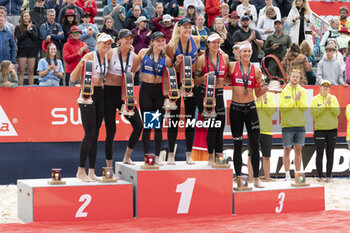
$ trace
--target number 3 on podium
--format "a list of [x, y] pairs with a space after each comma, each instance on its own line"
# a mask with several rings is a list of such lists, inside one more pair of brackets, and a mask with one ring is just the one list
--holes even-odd
[[283, 206], [285, 197], [285, 193], [283, 192], [281, 192], [280, 194], [279, 192], [278, 199], [280, 199], [279, 204], [279, 206], [275, 208], [275, 212], [277, 213], [281, 213], [283, 209]]
[[181, 194], [181, 195], [177, 211], [177, 214], [188, 214], [189, 209], [191, 202], [193, 192], [195, 184], [196, 178], [188, 178], [185, 182], [177, 185], [176, 192], [180, 192]]

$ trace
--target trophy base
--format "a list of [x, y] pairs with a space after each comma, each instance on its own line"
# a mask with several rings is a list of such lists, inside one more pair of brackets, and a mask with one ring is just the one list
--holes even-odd
[[107, 178], [109, 179], [105, 178], [106, 179], [103, 178], [101, 179], [96, 180], [100, 183], [117, 183], [118, 181], [118, 179], [112, 178]]
[[52, 185], [65, 185], [66, 183], [66, 181], [62, 181], [61, 179], [61, 181], [51, 180], [47, 182], [49, 183], [47, 184]]
[[159, 169], [159, 166], [155, 165], [152, 165], [145, 164], [141, 165], [141, 167], [142, 169], [151, 170]]
[[86, 100], [82, 98], [78, 98], [77, 101], [78, 104], [92, 104], [93, 102], [92, 98], [91, 98], [87, 100]]
[[212, 168], [230, 168], [230, 164], [226, 164], [214, 163], [212, 166]]
[[294, 187], [307, 187], [311, 185], [308, 183], [292, 183], [291, 186]]
[[204, 112], [201, 114], [203, 118], [215, 118], [217, 115], [215, 111], [214, 111], [210, 113], [206, 112]]
[[172, 110], [177, 110], [177, 106], [175, 102], [173, 103], [169, 101], [164, 101], [163, 109], [167, 110], [165, 111]]
[[250, 191], [254, 188], [248, 187], [238, 187], [234, 188], [234, 191]]
[[133, 111], [128, 111], [126, 110], [126, 106], [127, 105], [123, 104], [119, 113], [121, 115], [128, 117], [134, 116], [135, 112]]

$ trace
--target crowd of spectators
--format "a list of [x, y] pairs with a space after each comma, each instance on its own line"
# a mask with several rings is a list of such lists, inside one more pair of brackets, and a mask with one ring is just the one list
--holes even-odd
[[[226, 0], [113, 0], [103, 1], [103, 24], [97, 25], [95, 19], [98, 11], [96, 0], [0, 0], [0, 62], [12, 63], [17, 73], [15, 78], [11, 73], [5, 75], [9, 80], [2, 82], [2, 86], [16, 86], [17, 82], [13, 85], [7, 84], [13, 80], [18, 80], [18, 85], [26, 84], [24, 76], [28, 74], [28, 85], [38, 84], [44, 86], [69, 85], [69, 77], [79, 60], [89, 51], [94, 51], [96, 43], [96, 35], [100, 32], [104, 32], [112, 36], [115, 41], [113, 48], [117, 46], [117, 33], [124, 28], [130, 29], [134, 36], [134, 49], [136, 53], [149, 45], [151, 32], [160, 31], [166, 36], [166, 43], [170, 41], [175, 24], [181, 16], [189, 18], [193, 24], [193, 35], [198, 36], [201, 42], [200, 50], [205, 50], [206, 39], [209, 33], [215, 31], [224, 39], [220, 49], [229, 55], [230, 61], [238, 61], [237, 45], [243, 41], [248, 41], [252, 44], [253, 50], [251, 62], [259, 66], [262, 58], [269, 53], [275, 55], [282, 61], [287, 73], [296, 68], [302, 70], [301, 85], [308, 85], [320, 83], [327, 78], [333, 85], [343, 85], [347, 86], [350, 82], [350, 68], [349, 49], [350, 45], [348, 11], [347, 7], [340, 7], [339, 16], [330, 20], [328, 31], [323, 34], [321, 39], [312, 31], [313, 21], [313, 16], [307, 0], [286, 0], [282, 1], [266, 0]], [[282, 76], [275, 61], [269, 61], [268, 70], [271, 75]], [[330, 75], [329, 72], [339, 68], [339, 73]], [[38, 78], [37, 84], [35, 74]], [[316, 54], [320, 55], [317, 59]]]

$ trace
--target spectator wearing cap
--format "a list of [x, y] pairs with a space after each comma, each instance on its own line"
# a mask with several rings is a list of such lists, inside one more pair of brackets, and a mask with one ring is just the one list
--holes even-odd
[[94, 24], [95, 23], [94, 19], [97, 14], [97, 5], [95, 1], [96, 0], [76, 0], [75, 4], [79, 7], [85, 12], [87, 12], [89, 13], [91, 17], [90, 18], [90, 23]]
[[184, 0], [184, 4], [183, 5], [186, 12], [187, 12], [188, 7], [193, 5], [196, 10], [196, 14], [198, 15], [202, 13], [203, 10], [204, 12], [204, 5], [202, 1], [200, 0]]
[[65, 15], [62, 20], [61, 24], [64, 34], [64, 39], [61, 41], [63, 45], [67, 40], [69, 36], [70, 28], [74, 25], [78, 25], [78, 20], [74, 11], [75, 10], [69, 9], [68, 9], [65, 14]]
[[16, 62], [16, 46], [15, 42], [14, 37], [11, 31], [10, 31], [4, 26], [5, 24], [5, 16], [1, 15], [0, 16], [0, 62], [2, 62], [4, 60], [8, 60], [12, 62], [14, 65]]
[[342, 27], [339, 31], [340, 34], [341, 35], [336, 38], [335, 38], [337, 45], [338, 50], [343, 54], [344, 54], [348, 46], [348, 42], [350, 41], [349, 33], [350, 35], [349, 29], [346, 27]]
[[[60, 59], [61, 57], [61, 45], [60, 40], [64, 39], [64, 34], [61, 25], [55, 22], [55, 10], [50, 8], [47, 12], [47, 22], [43, 23], [40, 28], [40, 30], [41, 40], [47, 42], [52, 41], [56, 46], [58, 52], [57, 53], [57, 58]], [[44, 51], [42, 51], [42, 56], [40, 57], [46, 57], [46, 55]]]
[[34, 71], [35, 61], [38, 55], [38, 50], [36, 49], [37, 45], [37, 41], [39, 40], [40, 36], [36, 26], [32, 24], [29, 13], [28, 11], [22, 11], [20, 20], [20, 24], [16, 27], [15, 31], [15, 35], [17, 40], [17, 46], [18, 50], [17, 55], [19, 66], [19, 85], [23, 85], [25, 68], [27, 64], [29, 85], [34, 85]]
[[179, 13], [179, 6], [177, 1], [175, 0], [162, 0], [164, 9], [164, 13], [167, 14], [171, 15], [173, 17], [177, 17]]
[[137, 27], [131, 30], [131, 31], [134, 36], [133, 44], [135, 51], [136, 54], [138, 54], [141, 49], [146, 48], [148, 47], [150, 42], [152, 31], [148, 29], [147, 25], [148, 21], [148, 19], [144, 16], [140, 16], [135, 23], [136, 23]]
[[315, 125], [314, 138], [316, 150], [316, 166], [318, 174], [318, 181], [323, 181], [323, 174], [322, 170], [323, 166], [323, 157], [324, 151], [326, 148], [326, 156], [327, 160], [326, 171], [326, 181], [328, 184], [331, 180], [333, 164], [334, 156], [334, 150], [336, 145], [338, 124], [338, 117], [340, 113], [340, 109], [338, 101], [336, 96], [330, 94], [331, 84], [329, 81], [325, 80], [320, 84], [320, 93], [312, 98], [310, 106], [310, 112], [314, 119]]
[[[281, 20], [276, 20], [274, 23], [274, 33], [268, 36], [264, 44], [264, 48], [263, 49], [266, 55], [267, 55], [271, 54], [276, 56], [282, 61], [286, 53], [288, 48], [292, 45], [291, 38], [287, 33], [284, 33], [283, 28], [283, 24]], [[282, 77], [282, 74], [277, 65], [276, 62], [271, 60], [269, 63], [267, 68], [269, 73], [273, 76], [277, 76]]]
[[63, 77], [64, 76], [64, 72], [62, 62], [61, 60], [57, 59], [57, 50], [55, 44], [52, 43], [47, 46], [47, 51], [46, 58], [43, 58], [39, 61], [37, 70], [39, 74], [39, 86], [58, 86], [60, 85], [60, 81]]
[[235, 31], [239, 30], [240, 29], [239, 22], [240, 17], [236, 11], [233, 11], [229, 16], [230, 23], [226, 26], [227, 34], [228, 39], [232, 42], [233, 42], [233, 38], [232, 37]]
[[231, 62], [241, 61], [240, 60], [240, 44], [235, 44], [234, 46], [233, 44], [231, 56], [229, 56], [230, 63]]
[[103, 15], [104, 19], [109, 16], [113, 18], [114, 22], [113, 27], [114, 25], [114, 28], [117, 32], [121, 30], [123, 28], [124, 24], [125, 17], [126, 13], [125, 9], [122, 5], [118, 4], [117, 5], [117, 0], [111, 0], [111, 4], [104, 7], [103, 11]]
[[265, 41], [268, 35], [269, 35], [274, 32], [274, 23], [277, 19], [276, 13], [273, 7], [268, 7], [265, 12], [265, 16], [264, 14], [261, 18], [260, 17], [257, 26], [257, 30], [261, 35], [262, 39]]
[[255, 30], [250, 27], [251, 18], [247, 15], [244, 15], [240, 17], [241, 29], [235, 31], [232, 37], [233, 41], [233, 44], [240, 43], [244, 41], [248, 41], [252, 46], [252, 50], [253, 52], [250, 60], [256, 67], [260, 67], [259, 58], [259, 52], [261, 55], [261, 47], [262, 49], [264, 43], [259, 32]]
[[196, 12], [195, 7], [193, 5], [189, 5], [187, 9], [186, 14], [184, 17], [186, 17], [191, 20], [192, 24], [195, 25], [197, 15]]
[[81, 40], [87, 44], [90, 52], [95, 51], [96, 43], [96, 36], [99, 32], [98, 28], [94, 24], [90, 23], [90, 15], [88, 12], [84, 12], [82, 20], [83, 20], [83, 23], [78, 26], [79, 31], [81, 31], [81, 35], [80, 36]]
[[205, 9], [205, 11], [207, 15], [207, 23], [208, 27], [212, 27], [212, 25], [216, 17], [220, 16], [220, 9], [221, 1], [219, 0], [206, 0]]
[[72, 26], [70, 31], [70, 35], [67, 41], [64, 45], [63, 50], [63, 57], [66, 64], [66, 73], [65, 82], [68, 87], [68, 85], [69, 81], [71, 72], [75, 69], [79, 62], [84, 56], [86, 54], [89, 52], [87, 44], [81, 41], [80, 36], [81, 33], [76, 25], [75, 25], [73, 26]]
[[240, 17], [245, 16], [243, 15], [249, 16], [251, 23], [251, 27], [253, 27], [254, 28], [257, 21], [257, 12], [255, 6], [251, 4], [249, 4], [249, 0], [242, 0], [242, 4], [238, 5], [236, 9]]
[[[167, 44], [170, 40], [171, 39], [174, 26], [174, 22], [175, 23], [179, 20], [176, 18], [174, 18], [168, 14], [166, 14], [161, 17], [158, 17], [152, 20], [152, 22], [156, 29], [164, 34], [166, 38], [166, 42]], [[161, 20], [163, 24], [160, 23]]]
[[230, 9], [228, 4], [224, 3], [222, 3], [220, 7], [220, 11], [221, 15], [220, 16], [223, 20], [225, 26], [226, 26], [230, 23], [229, 18], [229, 13], [230, 13], [229, 11]]
[[136, 27], [136, 24], [135, 23], [137, 20], [141, 15], [141, 10], [139, 6], [137, 5], [132, 8], [132, 15], [127, 19], [125, 24], [125, 28], [131, 30]]
[[7, 21], [15, 26], [17, 26], [19, 23], [21, 8], [23, 4], [23, 0], [0, 0], [0, 4], [1, 6], [5, 6], [7, 10]]
[[349, 30], [350, 26], [350, 20], [346, 18], [348, 18], [348, 8], [346, 6], [342, 6], [341, 8], [340, 6], [339, 13], [339, 23], [340, 21], [339, 29], [341, 29], [341, 27], [347, 27]]
[[197, 17], [195, 26], [194, 26], [192, 31], [192, 35], [198, 36], [200, 39], [200, 46], [201, 50], [205, 51], [205, 48], [206, 40], [210, 32], [209, 28], [208, 28], [205, 26], [204, 25], [205, 20], [203, 14], [199, 14]]
[[6, 7], [2, 6], [0, 6], [0, 15], [4, 15], [5, 17], [5, 24], [4, 26], [8, 29], [14, 34], [15, 32], [15, 27], [11, 22], [10, 24], [7, 20], [6, 22], [7, 11]]
[[291, 27], [290, 32], [291, 38], [293, 43], [297, 43], [299, 45], [301, 44], [303, 40], [308, 40], [313, 49], [312, 33], [312, 29], [311, 28], [313, 24], [312, 19], [312, 13], [311, 11], [307, 0], [294, 0], [292, 9], [290, 11], [287, 18], [287, 22]]
[[158, 17], [162, 17], [163, 15], [164, 10], [163, 5], [161, 2], [157, 2], [155, 6], [155, 16], [151, 18], [150, 25], [149, 25], [151, 30], [153, 31], [151, 32], [156, 32], [157, 30], [155, 26], [154, 26], [152, 22], [153, 20], [154, 19]]
[[140, 16], [145, 16], [148, 20], [150, 17], [150, 16], [147, 10], [144, 8], [142, 7], [144, 6], [143, 1], [139, 0], [132, 0], [132, 4], [130, 8], [128, 9], [125, 20], [126, 22], [128, 19], [132, 14], [133, 9], [135, 6], [139, 6], [140, 8]]
[[75, 5], [76, 0], [67, 0], [67, 5], [61, 9], [59, 13], [58, 22], [61, 22], [67, 10], [70, 9], [74, 10], [75, 13], [79, 23], [80, 23], [84, 12], [83, 11], [79, 6]]
[[334, 46], [329, 45], [325, 48], [326, 54], [319, 62], [317, 68], [317, 77], [316, 84], [321, 84], [323, 80], [327, 80], [333, 85], [340, 85], [349, 86], [345, 82], [343, 77], [343, 73], [339, 64], [334, 57], [334, 54], [336, 50]]
[[264, 15], [266, 14], [266, 9], [269, 7], [273, 7], [275, 11], [276, 15], [276, 19], [282, 20], [281, 19], [281, 13], [279, 8], [273, 5], [273, 0], [265, 0], [265, 4], [266, 4], [258, 13], [258, 20]]

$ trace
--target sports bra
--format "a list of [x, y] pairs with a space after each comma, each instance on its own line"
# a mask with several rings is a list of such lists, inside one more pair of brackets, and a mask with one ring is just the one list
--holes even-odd
[[[211, 72], [215, 74], [215, 68], [213, 66], [212, 61], [211, 63], [209, 59], [205, 54], [205, 64], [202, 73], [205, 74], [209, 72]], [[227, 71], [227, 69], [225, 65], [225, 62], [221, 53], [219, 53], [220, 64], [219, 73], [219, 78], [224, 78]], [[217, 66], [217, 64], [213, 64], [216, 66]], [[209, 69], [208, 71], [208, 67], [209, 65]]]
[[99, 78], [104, 79], [104, 77], [106, 74], [108, 70], [108, 62], [107, 55], [104, 56], [104, 63], [101, 68], [100, 65], [99, 60], [97, 56], [97, 51], [95, 51], [94, 53], [93, 51], [94, 61], [94, 66], [92, 74], [93, 78]]
[[[231, 82], [232, 86], [240, 86], [244, 87], [244, 83], [243, 81], [241, 72], [239, 62], [236, 62], [235, 68], [234, 71], [231, 76]], [[248, 86], [246, 87], [254, 89], [257, 85], [258, 84], [256, 81], [255, 69], [254, 65], [250, 63], [251, 67], [250, 69], [250, 73], [248, 79]]]
[[186, 54], [186, 49], [188, 48], [183, 48], [183, 53], [181, 53], [180, 45], [180, 41], [179, 40], [179, 44], [175, 54], [174, 58], [176, 58], [176, 56], [183, 54], [189, 56], [191, 56], [192, 60], [192, 64], [194, 64], [197, 59], [198, 48], [197, 48], [195, 43], [192, 37], [190, 35], [190, 39], [189, 37], [192, 47], [192, 51]]
[[[143, 59], [141, 64], [141, 68], [140, 72], [143, 73], [154, 75], [153, 70], [153, 63], [151, 58], [146, 54], [145, 55]], [[154, 61], [154, 66], [156, 70], [156, 75], [162, 77], [163, 75], [163, 71], [165, 67], [165, 59], [166, 58], [162, 57], [159, 63], [156, 61]]]
[[[119, 51], [117, 51], [121, 48], [116, 48], [112, 49], [113, 52], [111, 61], [109, 65], [108, 72], [109, 73], [113, 75], [120, 76], [124, 75], [122, 73], [122, 71], [119, 56]], [[126, 61], [122, 63], [125, 70], [126, 74], [127, 72], [131, 72], [131, 69], [133, 65], [133, 60], [134, 52], [132, 51], [130, 51], [129, 59], [128, 63], [128, 67], [124, 67], [126, 66]]]

